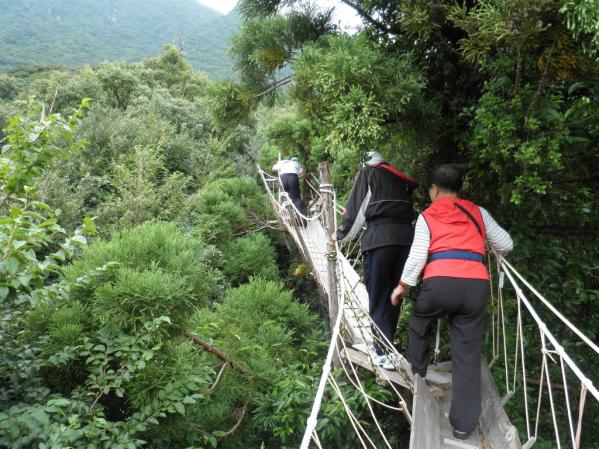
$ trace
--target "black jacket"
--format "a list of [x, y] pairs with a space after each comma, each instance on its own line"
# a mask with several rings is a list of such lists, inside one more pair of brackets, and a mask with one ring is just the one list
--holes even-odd
[[367, 166], [360, 171], [355, 182], [349, 198], [346, 203], [342, 223], [337, 232], [337, 241], [348, 241], [354, 239], [366, 223], [367, 227], [361, 239], [361, 248], [363, 252], [379, 247], [395, 245], [407, 246], [411, 245], [413, 238], [413, 224], [414, 216], [412, 198], [412, 193], [416, 185], [412, 179], [385, 163], [376, 166]]

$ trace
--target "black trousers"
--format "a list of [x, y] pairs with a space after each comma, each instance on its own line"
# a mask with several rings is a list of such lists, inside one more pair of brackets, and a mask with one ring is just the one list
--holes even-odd
[[429, 337], [432, 327], [440, 317], [448, 316], [451, 342], [452, 378], [452, 398], [449, 419], [454, 428], [468, 433], [475, 429], [481, 411], [481, 353], [486, 316], [485, 312], [490, 292], [488, 280], [442, 277], [435, 277], [425, 280], [415, 303], [410, 323], [409, 338], [409, 353], [413, 372], [425, 377], [429, 361]]
[[287, 174], [282, 174], [280, 177], [283, 188], [297, 209], [303, 214], [304, 212], [303, 205], [301, 199], [300, 186], [299, 181], [299, 177], [297, 174], [289, 173]]
[[[398, 284], [410, 250], [410, 246], [387, 246], [364, 251], [364, 278], [369, 298], [369, 312], [372, 319], [378, 327], [385, 338], [373, 331], [383, 341], [387, 340], [393, 345], [401, 305], [393, 306], [390, 300], [391, 292]], [[375, 343], [375, 348], [378, 353], [382, 352], [380, 346]]]

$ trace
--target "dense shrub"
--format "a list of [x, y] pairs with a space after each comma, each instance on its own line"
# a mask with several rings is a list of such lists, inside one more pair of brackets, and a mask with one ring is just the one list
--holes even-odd
[[178, 230], [174, 224], [164, 223], [151, 224], [147, 223], [132, 229], [119, 232], [109, 241], [98, 241], [88, 247], [81, 258], [64, 269], [65, 278], [72, 282], [99, 267], [112, 263], [111, 267], [95, 278], [93, 283], [72, 290], [72, 298], [90, 306], [101, 322], [111, 321], [126, 330], [162, 315], [168, 315], [174, 324], [181, 326], [191, 310], [195, 307], [209, 305], [219, 294], [219, 275], [211, 266], [218, 253], [212, 248]]
[[[311, 361], [318, 353], [321, 338], [315, 316], [309, 312], [306, 306], [296, 303], [289, 291], [284, 291], [281, 283], [256, 278], [241, 286], [228, 291], [223, 303], [218, 304], [212, 312], [204, 309], [197, 311], [193, 318], [193, 329], [203, 338], [225, 351], [233, 361], [246, 367], [247, 373], [231, 373], [231, 379], [224, 381], [234, 383], [235, 387], [229, 383], [222, 387], [224, 391], [219, 394], [219, 402], [202, 411], [203, 419], [209, 422], [216, 416], [226, 419], [235, 408], [245, 403], [253, 409], [261, 403], [277, 381], [290, 377], [298, 376], [306, 366], [311, 366]], [[269, 433], [262, 434], [259, 426], [252, 425], [238, 435], [223, 441], [223, 447], [231, 448], [242, 447], [260, 447], [260, 441], [271, 439]], [[279, 401], [283, 398], [272, 395], [268, 400]]]
[[186, 188], [190, 180], [180, 173], [169, 173], [165, 168], [163, 158], [158, 150], [145, 147], [136, 147], [132, 152], [121, 158], [119, 163], [114, 166], [110, 179], [116, 194], [109, 200], [104, 203], [98, 212], [100, 223], [115, 223], [119, 228], [135, 226], [153, 219], [164, 220], [173, 220], [179, 217], [187, 202]]
[[253, 179], [246, 177], [226, 178], [217, 180], [208, 184], [192, 198], [187, 218], [191, 224], [196, 226], [198, 234], [205, 240], [211, 242], [224, 242], [229, 241], [235, 236], [262, 227], [265, 220], [271, 217], [272, 212], [264, 194]]
[[242, 284], [246, 282], [253, 276], [262, 278], [266, 280], [276, 280], [278, 277], [278, 272], [275, 260], [275, 251], [267, 236], [261, 233], [256, 233], [232, 241], [223, 246], [223, 252], [225, 261], [223, 267], [223, 274], [227, 282], [234, 286]]

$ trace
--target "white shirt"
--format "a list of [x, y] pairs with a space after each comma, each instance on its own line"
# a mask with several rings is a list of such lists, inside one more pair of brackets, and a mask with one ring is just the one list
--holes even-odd
[[277, 171], [279, 175], [288, 174], [295, 174], [299, 175], [303, 173], [303, 169], [298, 161], [289, 160], [283, 159], [285, 160], [279, 160], [272, 168], [272, 172]]
[[[402, 282], [408, 285], [412, 286], [416, 285], [421, 272], [426, 264], [428, 257], [428, 249], [430, 245], [430, 231], [422, 214], [420, 214], [416, 222], [414, 239], [401, 278]], [[489, 246], [499, 253], [506, 253], [512, 250], [513, 246], [513, 242], [509, 234], [504, 229], [500, 227], [488, 212], [483, 208], [479, 206], [486, 232], [486, 239]]]

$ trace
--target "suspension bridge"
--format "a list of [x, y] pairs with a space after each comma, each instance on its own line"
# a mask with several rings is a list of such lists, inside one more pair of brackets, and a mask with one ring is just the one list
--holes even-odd
[[[568, 354], [533, 306], [532, 297], [549, 311], [553, 320], [559, 320], [579, 343], [586, 346], [591, 357], [599, 355], [599, 347], [567, 319], [504, 258], [496, 256], [493, 265], [497, 276], [491, 276], [491, 314], [488, 328], [491, 350], [481, 365], [482, 410], [477, 429], [465, 440], [457, 440], [453, 437], [448, 415], [452, 392], [450, 362], [435, 363], [431, 365], [425, 379], [413, 378], [408, 362], [390, 341], [381, 341], [381, 332], [372, 332], [376, 326], [369, 318], [367, 290], [356, 270], [358, 240], [342, 248], [328, 238], [336, 227], [336, 214], [342, 209], [337, 203], [326, 163], [320, 165], [321, 182], [306, 183], [313, 197], [307, 212], [303, 214], [297, 209], [284, 191], [278, 177], [272, 176], [258, 167], [260, 176], [278, 220], [283, 228], [292, 238], [309, 267], [329, 312], [331, 340], [300, 449], [312, 447], [324, 448], [317, 431], [326, 389], [330, 389], [342, 404], [359, 443], [356, 447], [394, 449], [380, 422], [380, 411], [404, 415], [411, 427], [409, 449], [529, 449], [541, 440], [552, 441], [556, 448], [581, 449], [584, 411], [590, 401], [599, 402], [599, 393], [591, 381]], [[357, 416], [340, 388], [338, 375], [332, 375], [336, 367], [362, 396], [372, 420], [367, 427]], [[372, 372], [380, 384], [389, 388], [395, 398], [392, 404], [378, 400], [367, 393], [358, 367]], [[375, 364], [369, 349], [375, 340], [393, 355], [394, 370], [385, 370]], [[519, 429], [514, 426], [503, 407], [519, 396], [518, 423], [523, 423]], [[528, 330], [532, 323], [538, 332], [539, 347], [530, 347], [531, 337], [525, 334], [525, 323]], [[528, 367], [526, 353], [538, 354], [540, 363]], [[440, 327], [437, 327], [435, 359], [440, 347]], [[509, 328], [515, 329], [515, 339], [507, 337]]]

